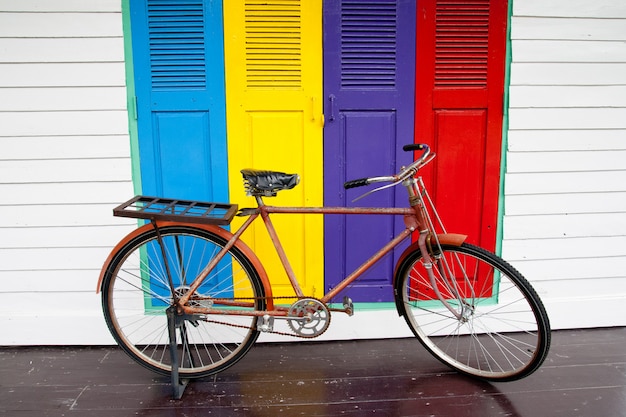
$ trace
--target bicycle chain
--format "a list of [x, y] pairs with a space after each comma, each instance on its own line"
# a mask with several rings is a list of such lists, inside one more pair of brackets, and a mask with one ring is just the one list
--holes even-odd
[[[240, 297], [230, 298], [227, 300], [264, 300], [266, 301], [271, 298], [272, 300], [281, 299], [296, 299], [300, 300], [305, 299], [312, 299], [317, 301], [324, 305], [320, 300], [314, 297], [285, 296], [280, 296], [276, 297]], [[301, 335], [293, 333], [283, 332], [271, 330], [272, 331], [261, 331], [264, 333], [268, 333], [299, 338], [308, 339], [312, 339], [318, 337], [327, 331], [330, 326], [331, 315], [329, 310], [328, 321], [328, 325], [324, 331], [316, 335], [306, 336], [308, 335]], [[211, 320], [204, 317], [203, 321], [210, 323], [225, 325], [238, 328], [249, 329], [249, 326], [239, 325], [237, 324], [224, 322], [216, 320]]]

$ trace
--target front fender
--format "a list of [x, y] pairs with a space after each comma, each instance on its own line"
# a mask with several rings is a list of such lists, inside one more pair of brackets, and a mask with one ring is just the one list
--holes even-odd
[[[252, 250], [242, 241], [238, 240], [234, 246], [238, 249], [248, 258], [259, 275], [268, 301], [268, 308], [271, 308], [272, 290], [266, 271], [258, 258]], [[114, 257], [123, 246], [138, 236], [154, 228], [153, 224], [149, 223], [134, 230], [123, 238], [112, 250], [105, 262], [101, 270], [97, 284], [96, 293], [99, 293], [102, 289], [102, 285], [106, 271]], [[157, 222], [157, 226], [160, 228], [171, 226], [181, 226], [201, 229], [215, 234], [228, 241], [232, 238], [233, 234], [227, 230], [215, 225], [209, 225], [193, 223], [167, 222]]]
[[[402, 299], [399, 286], [401, 285], [400, 280], [399, 273], [407, 257], [412, 253], [416, 251], [420, 251], [417, 240], [403, 251], [395, 266], [393, 280], [394, 278], [394, 295], [399, 315], [402, 310], [401, 308], [402, 304]], [[438, 234], [437, 239], [441, 245], [461, 246], [466, 239], [467, 235], [448, 233], [444, 234]]]

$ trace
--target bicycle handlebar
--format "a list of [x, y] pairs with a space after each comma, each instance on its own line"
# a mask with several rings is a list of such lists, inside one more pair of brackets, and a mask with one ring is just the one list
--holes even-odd
[[344, 183], [344, 189], [354, 188], [363, 186], [377, 182], [400, 182], [415, 174], [419, 168], [423, 165], [430, 154], [430, 147], [425, 144], [408, 144], [403, 146], [403, 150], [407, 152], [420, 150], [423, 151], [421, 156], [398, 174], [393, 176], [379, 177], [374, 177], [362, 178], [348, 181]]
[[344, 189], [354, 188], [364, 186], [369, 184], [368, 180], [370, 179], [368, 178], [360, 178], [362, 179], [351, 180], [344, 183]]

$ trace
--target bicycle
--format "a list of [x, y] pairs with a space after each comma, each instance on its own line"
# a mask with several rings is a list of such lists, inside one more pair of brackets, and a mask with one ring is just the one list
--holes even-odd
[[[114, 209], [114, 215], [143, 219], [145, 223], [120, 241], [105, 262], [98, 282], [105, 320], [115, 340], [127, 354], [144, 367], [171, 378], [200, 378], [220, 372], [238, 362], [253, 345], [261, 332], [273, 332], [307, 338], [317, 337], [329, 327], [331, 313], [353, 314], [353, 301], [344, 296], [342, 307], [337, 307], [331, 301], [374, 264], [406, 239], [416, 238], [401, 255], [395, 269], [393, 284], [396, 308], [422, 345], [440, 361], [462, 373], [488, 381], [511, 381], [530, 375], [544, 362], [550, 346], [550, 325], [546, 311], [536, 292], [522, 275], [504, 260], [485, 250], [465, 242], [466, 236], [446, 232], [418, 171], [435, 157], [426, 144], [404, 145], [405, 152], [422, 152], [415, 161], [395, 175], [357, 179], [344, 183], [345, 188], [385, 183], [359, 197], [400, 184], [408, 190], [409, 208], [283, 207], [266, 205], [264, 199], [297, 185], [300, 176], [271, 171], [242, 170], [246, 192], [256, 199], [257, 207], [239, 209], [236, 205], [137, 196]], [[312, 214], [388, 214], [404, 216], [405, 229], [321, 298], [314, 298], [302, 292], [269, 216], [285, 213]], [[294, 290], [294, 297], [273, 297], [270, 278], [254, 253], [239, 237], [259, 216], [263, 221]], [[229, 225], [235, 215], [246, 219], [234, 233], [221, 226]], [[288, 328], [285, 333], [274, 327], [280, 323]]]

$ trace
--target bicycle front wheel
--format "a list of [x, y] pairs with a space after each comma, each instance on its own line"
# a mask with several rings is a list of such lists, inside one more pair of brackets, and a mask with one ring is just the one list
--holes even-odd
[[[163, 375], [169, 375], [172, 371], [169, 333], [166, 311], [173, 303], [174, 298], [187, 292], [192, 281], [223, 247], [226, 242], [222, 237], [203, 229], [185, 226], [171, 226], [159, 228], [162, 246], [158, 242], [156, 230], [150, 229], [131, 240], [114, 255], [105, 272], [102, 289], [102, 303], [105, 320], [115, 340], [128, 355], [144, 367]], [[180, 377], [196, 378], [210, 375], [222, 371], [242, 358], [259, 336], [255, 318], [251, 316], [224, 315], [185, 316], [176, 329], [176, 342]], [[242, 252], [234, 246], [217, 265], [189, 302], [198, 306], [211, 306], [211, 299], [237, 299], [241, 305], [236, 310], [261, 310], [265, 309], [264, 290], [257, 272]]]
[[550, 343], [550, 325], [545, 309], [537, 294], [524, 277], [510, 265], [496, 255], [464, 242], [461, 246], [444, 245], [432, 255], [433, 261], [434, 284], [430, 279], [420, 251], [413, 251], [400, 265], [396, 279], [399, 311], [405, 318], [412, 331], [427, 350], [444, 363], [465, 374], [493, 381], [507, 381], [519, 379], [532, 373], [542, 364], [548, 352]]

